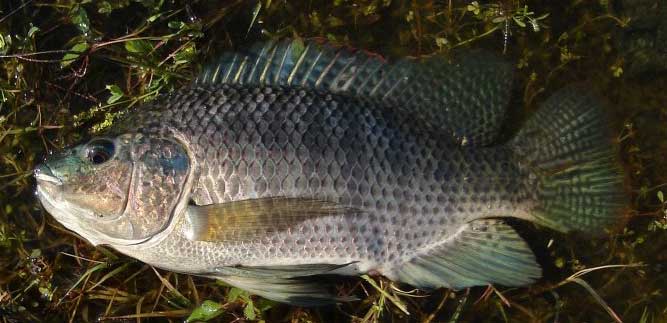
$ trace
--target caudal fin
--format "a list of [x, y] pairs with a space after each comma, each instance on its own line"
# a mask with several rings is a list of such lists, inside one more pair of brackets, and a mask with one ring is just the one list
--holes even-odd
[[608, 125], [599, 101], [580, 89], [570, 87], [557, 92], [546, 101], [538, 112], [531, 118], [510, 143], [522, 167], [528, 171], [527, 187], [537, 202], [529, 210], [535, 222], [562, 232], [579, 231], [596, 233], [615, 225], [623, 216], [626, 204], [621, 167], [618, 162]]

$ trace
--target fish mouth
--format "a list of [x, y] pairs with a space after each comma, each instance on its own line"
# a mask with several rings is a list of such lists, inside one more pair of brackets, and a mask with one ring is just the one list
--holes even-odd
[[44, 163], [37, 166], [34, 171], [33, 174], [37, 182], [35, 193], [46, 209], [53, 214], [53, 210], [57, 209], [56, 202], [61, 200], [64, 184], [62, 180], [53, 174], [52, 169], [46, 164]]
[[55, 176], [52, 171], [50, 167], [46, 164], [40, 164], [35, 168], [34, 172], [34, 176], [38, 183], [39, 184], [44, 183], [48, 183], [52, 185], [58, 186], [62, 186], [63, 184], [62, 180]]

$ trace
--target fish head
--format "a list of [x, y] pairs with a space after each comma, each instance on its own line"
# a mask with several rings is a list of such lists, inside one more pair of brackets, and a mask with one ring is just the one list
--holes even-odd
[[114, 137], [97, 137], [49, 157], [35, 169], [34, 174], [37, 181], [37, 195], [45, 209], [67, 228], [77, 233], [94, 244], [127, 245], [144, 242], [165, 229], [178, 209], [183, 207], [189, 195], [187, 180], [190, 176], [191, 165], [186, 146], [178, 139], [138, 134], [124, 134]]

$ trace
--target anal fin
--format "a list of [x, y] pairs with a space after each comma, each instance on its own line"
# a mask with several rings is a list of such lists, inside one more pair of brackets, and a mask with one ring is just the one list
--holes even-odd
[[398, 280], [422, 288], [435, 288], [444, 287], [456, 289], [480, 285], [497, 284], [505, 286], [521, 286], [533, 282], [541, 277], [541, 269], [535, 260], [534, 254], [522, 238], [518, 235], [514, 229], [501, 220], [495, 219], [483, 219], [471, 222], [461, 231], [449, 240], [414, 258], [404, 264], [396, 271]]

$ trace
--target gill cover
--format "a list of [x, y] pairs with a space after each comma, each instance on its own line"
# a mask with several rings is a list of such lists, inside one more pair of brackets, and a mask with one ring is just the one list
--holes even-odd
[[190, 170], [190, 161], [184, 146], [176, 139], [149, 136], [140, 134], [124, 134], [114, 138], [97, 138], [56, 156], [49, 158], [42, 169], [51, 173], [61, 184], [55, 185], [38, 181], [40, 191], [47, 195], [48, 210], [64, 225], [94, 243], [132, 244], [146, 240], [167, 227], [182, 196]]
[[174, 139], [166, 138], [155, 138], [138, 134], [133, 137], [131, 157], [134, 165], [130, 177], [130, 186], [128, 194], [128, 200], [123, 217], [127, 219], [131, 227], [126, 238], [134, 240], [148, 238], [165, 229], [168, 225], [178, 204], [181, 200], [190, 170], [190, 163], [188, 155], [182, 144]]

